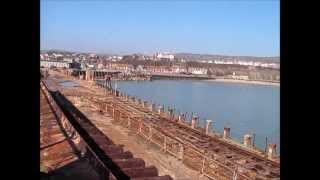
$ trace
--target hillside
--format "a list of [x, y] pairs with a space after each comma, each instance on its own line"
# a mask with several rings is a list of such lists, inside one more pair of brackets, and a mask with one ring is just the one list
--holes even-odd
[[235, 56], [219, 55], [201, 54], [183, 53], [178, 53], [174, 54], [176, 58], [182, 58], [188, 61], [192, 61], [207, 60], [233, 60], [252, 61], [264, 61], [280, 63], [280, 57], [263, 57], [245, 56]]

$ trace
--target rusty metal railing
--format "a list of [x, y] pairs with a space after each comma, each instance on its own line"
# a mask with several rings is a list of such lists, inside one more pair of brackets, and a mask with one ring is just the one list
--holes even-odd
[[50, 92], [45, 82], [41, 81], [41, 88], [48, 100], [52, 105], [53, 109], [58, 116], [64, 128], [70, 129], [74, 129], [78, 135], [77, 137], [82, 139], [86, 149], [85, 154], [90, 163], [99, 174], [102, 177], [106, 179], [124, 179], [146, 178], [164, 180], [170, 180], [172, 179], [169, 175], [163, 176], [158, 176], [158, 171], [154, 166], [146, 167], [144, 161], [141, 159], [133, 157], [132, 153], [123, 150], [123, 147], [116, 145], [107, 137], [83, 114], [67, 99], [58, 91], [54, 92]]

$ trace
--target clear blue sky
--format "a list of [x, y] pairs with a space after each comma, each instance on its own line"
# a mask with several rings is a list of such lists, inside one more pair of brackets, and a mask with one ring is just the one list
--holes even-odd
[[232, 55], [273, 56], [279, 56], [280, 46], [280, 6], [278, 0], [219, 1], [172, 1], [167, 0], [159, 1], [105, 1], [101, 0], [89, 1], [81, 0], [77, 1], [49, 0], [41, 0], [41, 49], [56, 49], [89, 52], [124, 54], [135, 53], [142, 53], [151, 54], [158, 51], [200, 53]]

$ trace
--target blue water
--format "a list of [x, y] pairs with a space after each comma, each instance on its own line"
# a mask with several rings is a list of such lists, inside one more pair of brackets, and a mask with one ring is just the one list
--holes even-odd
[[203, 126], [207, 118], [213, 120], [214, 126], [214, 130], [222, 133], [223, 127], [227, 126], [231, 128], [231, 136], [239, 142], [243, 142], [243, 135], [247, 133], [255, 133], [255, 145], [264, 150], [266, 137], [268, 137], [268, 142], [277, 144], [278, 150], [280, 150], [280, 88], [275, 86], [270, 86], [247, 84], [241, 84], [217, 82], [200, 81], [194, 80], [181, 80], [177, 81], [169, 80], [157, 80], [155, 81], [117, 81], [117, 89], [127, 93], [131, 96], [135, 96], [153, 103], [164, 105], [166, 110], [168, 106], [176, 109], [176, 112], [188, 112], [189, 116], [194, 111], [200, 118], [200, 125]]

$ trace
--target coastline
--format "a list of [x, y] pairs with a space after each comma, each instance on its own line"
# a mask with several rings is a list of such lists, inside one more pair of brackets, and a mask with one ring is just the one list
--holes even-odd
[[203, 81], [213, 82], [217, 82], [232, 83], [250, 84], [261, 85], [266, 85], [280, 87], [280, 83], [272, 82], [256, 81], [241, 80], [227, 79], [211, 79], [209, 80], [205, 80]]

